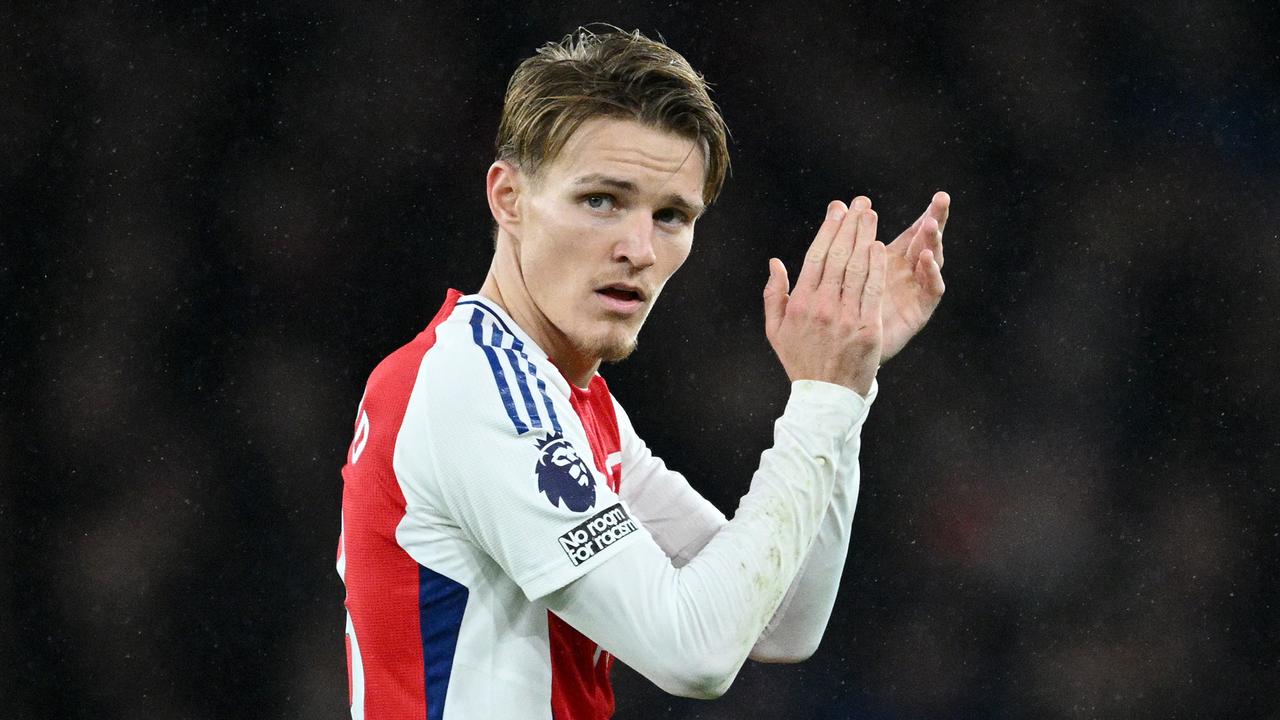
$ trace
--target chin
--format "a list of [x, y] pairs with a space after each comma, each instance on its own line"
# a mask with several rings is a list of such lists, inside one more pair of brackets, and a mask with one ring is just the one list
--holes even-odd
[[622, 361], [631, 355], [635, 350], [638, 344], [637, 338], [633, 336], [624, 341], [607, 347], [600, 355], [602, 361], [613, 363]]
[[595, 357], [605, 362], [618, 362], [625, 359], [633, 353], [638, 343], [638, 334], [629, 332], [614, 332], [594, 337], [582, 339], [578, 344], [579, 350], [590, 357]]

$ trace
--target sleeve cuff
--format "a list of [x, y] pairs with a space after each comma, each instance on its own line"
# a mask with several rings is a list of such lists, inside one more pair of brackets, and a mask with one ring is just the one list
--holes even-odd
[[858, 430], [867, 418], [870, 408], [878, 394], [878, 380], [874, 379], [866, 397], [847, 387], [822, 381], [810, 380], [798, 380], [793, 382], [785, 414], [802, 413], [811, 422], [818, 422], [827, 427], [837, 427], [848, 431], [844, 435]]

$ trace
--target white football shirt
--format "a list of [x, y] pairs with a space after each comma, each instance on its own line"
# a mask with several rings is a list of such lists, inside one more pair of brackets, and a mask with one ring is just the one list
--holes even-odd
[[[634, 570], [681, 567], [728, 525], [723, 515], [648, 451], [598, 375], [585, 390], [569, 384], [540, 349], [497, 305], [482, 297], [450, 291], [444, 305], [425, 330], [374, 369], [360, 405], [346, 465], [338, 568], [347, 589], [347, 648], [353, 718], [608, 718], [614, 705], [608, 674], [614, 657], [547, 609], [548, 594], [574, 587], [574, 581], [618, 556], [635, 558]], [[823, 557], [807, 565], [797, 584], [812, 600], [792, 603], [791, 625], [820, 638], [838, 585], [857, 488], [858, 432], [871, 400], [834, 385], [799, 383], [788, 411], [800, 420], [778, 431], [783, 447], [765, 454], [750, 496], [792, 499], [810, 510], [791, 517], [753, 510], [688, 579], [706, 585], [708, 575], [758, 555], [787, 588], [810, 547], [823, 548]], [[615, 591], [638, 579], [673, 586], [665, 579], [611, 564], [607, 589], [554, 597], [575, 609], [580, 624], [661, 662], [662, 649], [645, 648], [654, 638], [629, 626], [614, 633], [610, 621], [659, 607], [656, 599]], [[694, 623], [745, 616], [743, 598], [756, 595], [749, 584], [713, 582], [714, 590], [648, 620], [650, 627], [698, 610]], [[745, 623], [755, 638], [781, 597], [755, 603], [768, 609], [762, 620]], [[780, 540], [774, 522], [781, 517], [791, 534]], [[611, 597], [609, 608], [595, 607], [597, 597]]]

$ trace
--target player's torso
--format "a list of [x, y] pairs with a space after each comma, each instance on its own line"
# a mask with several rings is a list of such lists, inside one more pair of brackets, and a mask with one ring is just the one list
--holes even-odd
[[[516, 583], [451, 519], [445, 498], [432, 496], [432, 468], [397, 465], [396, 443], [414, 442], [415, 413], [462, 413], [463, 407], [423, 407], [412, 400], [417, 385], [432, 382], [432, 364], [453, 360], [451, 353], [483, 343], [497, 393], [515, 429], [543, 428], [548, 436], [562, 435], [591, 456], [582, 458], [616, 492], [621, 481], [619, 433], [608, 389], [598, 377], [585, 392], [550, 380], [557, 371], [541, 356], [527, 351], [492, 307], [451, 293], [446, 305], [425, 333], [390, 357], [375, 371], [358, 415], [356, 436], [344, 471], [344, 523], [340, 563], [347, 587], [348, 633], [354, 717], [484, 718], [489, 717], [577, 719], [609, 717], [614, 705], [608, 674], [613, 658], [537, 603], [530, 602]], [[551, 483], [538, 487], [552, 503], [586, 503], [576, 486]], [[413, 502], [406, 502], [396, 477], [415, 476]], [[529, 483], [545, 482], [530, 469]], [[590, 551], [565, 545], [565, 553]]]

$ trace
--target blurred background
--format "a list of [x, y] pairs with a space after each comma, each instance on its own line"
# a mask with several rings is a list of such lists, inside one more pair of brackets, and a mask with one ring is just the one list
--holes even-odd
[[919, 2], [866, 4], [624, 3], [64, 3], [0, 5], [0, 598], [0, 714], [7, 718], [340, 718], [346, 713], [342, 589], [334, 569], [344, 455], [366, 374], [429, 321], [449, 287], [476, 291], [488, 266], [490, 224], [482, 190], [507, 79], [519, 60], [582, 23], [603, 20], [665, 38], [711, 80], [733, 134], [733, 178], [699, 228], [691, 259], [666, 289], [632, 359], [603, 371], [643, 437], [721, 509], [733, 513], [785, 400], [787, 384], [763, 337], [760, 297], [771, 255], [796, 268], [829, 200], [868, 193], [890, 238], [917, 217], [937, 188], [951, 192], [943, 304], [924, 333], [881, 370], [881, 395], [864, 434], [862, 493], [840, 599], [820, 651], [799, 667], [746, 666], [727, 696], [710, 704], [669, 697], [624, 667], [615, 674], [619, 718], [1280, 717], [1280, 501], [1277, 497], [1280, 383], [1280, 12], [1273, 1], [1140, 4]]

